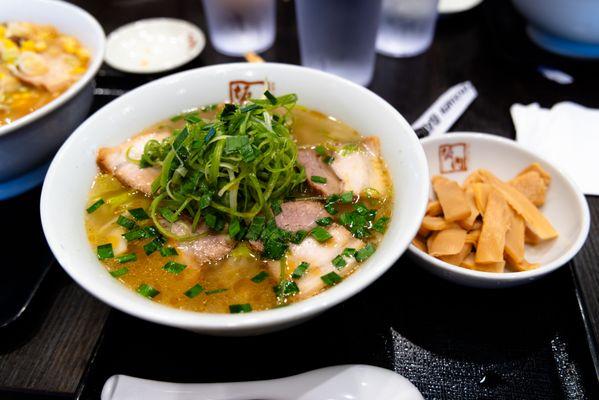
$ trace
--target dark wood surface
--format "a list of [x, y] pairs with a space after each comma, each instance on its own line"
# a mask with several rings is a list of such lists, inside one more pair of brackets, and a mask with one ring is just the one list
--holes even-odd
[[[218, 349], [255, 357], [260, 353], [243, 348], [242, 344], [267, 346], [269, 340], [293, 340], [341, 325], [345, 331], [353, 332], [352, 310], [357, 310], [354, 317], [372, 325], [365, 333], [355, 333], [340, 341], [345, 344], [365, 343], [353, 352], [338, 351], [310, 364], [308, 348], [300, 366], [313, 368], [333, 362], [367, 362], [392, 368], [411, 378], [432, 398], [477, 398], [478, 394], [468, 387], [469, 381], [502, 372], [502, 366], [519, 368], [528, 373], [528, 381], [537, 378], [537, 398], [573, 398], [577, 392], [562, 388], [552, 369], [556, 364], [559, 371], [584, 371], [572, 380], [572, 385], [594, 385], [597, 375], [588, 359], [597, 353], [587, 348], [599, 339], [599, 266], [597, 260], [599, 253], [599, 199], [588, 197], [593, 221], [589, 238], [581, 252], [568, 266], [547, 279], [525, 288], [491, 293], [456, 287], [422, 273], [405, 257], [375, 285], [346, 304], [303, 326], [264, 339], [244, 340], [235, 345], [224, 339], [201, 338]], [[371, 89], [386, 99], [410, 121], [415, 120], [444, 90], [461, 81], [471, 80], [479, 92], [479, 97], [455, 126], [455, 130], [479, 131], [514, 138], [514, 131], [509, 114], [511, 104], [537, 101], [546, 107], [567, 99], [592, 107], [599, 107], [599, 80], [595, 77], [599, 63], [564, 59], [542, 51], [530, 43], [524, 34], [524, 23], [506, 1], [486, 0], [479, 8], [465, 14], [441, 19], [433, 46], [424, 55], [409, 59], [395, 59], [379, 56]], [[216, 368], [199, 377], [191, 372], [186, 374], [150, 365], [150, 359], [132, 359], [144, 353], [141, 346], [125, 346], [117, 339], [135, 329], [146, 330], [151, 337], [170, 336], [185, 343], [195, 341], [194, 335], [154, 325], [114, 312], [105, 326], [109, 310], [78, 287], [55, 264], [38, 295], [19, 321], [0, 331], [0, 389], [10, 389], [14, 398], [33, 398], [31, 393], [17, 395], [22, 389], [71, 396], [83, 390], [84, 398], [97, 398], [102, 381], [109, 373], [126, 372], [156, 379], [221, 380], [227, 364], [211, 352]], [[80, 0], [75, 2], [87, 9], [101, 22], [107, 33], [126, 22], [147, 17], [166, 16], [184, 18], [204, 27], [200, 0]], [[292, 2], [282, 0], [279, 4], [277, 42], [262, 56], [271, 61], [300, 63]], [[128, 90], [159, 76], [132, 76], [103, 67], [97, 79], [98, 87]], [[301, 371], [297, 368], [253, 367], [244, 361], [228, 375], [231, 379], [268, 378]], [[464, 383], [447, 390], [421, 379], [418, 372], [422, 365], [432, 365], [431, 375], [442, 379], [451, 367], [464, 372], [454, 379]], [[563, 69], [575, 78], [574, 84], [565, 86], [547, 80], [536, 71], [539, 64]], [[201, 56], [181, 69], [239, 60], [218, 54], [209, 44]], [[393, 304], [385, 311], [391, 314], [390, 321], [367, 307], [375, 304]], [[476, 340], [477, 324], [494, 329], [488, 340]], [[496, 312], [504, 325], [516, 320], [515, 332], [492, 321], [486, 311]], [[508, 301], [515, 311], [513, 315], [498, 306], [504, 295], [522, 302]], [[476, 346], [505, 346], [506, 359], [497, 356], [500, 349], [477, 350]], [[499, 398], [504, 394], [522, 395], [510, 386], [501, 392], [485, 391]], [[103, 330], [106, 339], [98, 344], [97, 363], [88, 364]], [[466, 309], [473, 302], [490, 302], [488, 307], [478, 304], [471, 315]], [[97, 96], [94, 109], [110, 100], [110, 96]], [[506, 344], [497, 339], [499, 332], [512, 337]], [[37, 203], [27, 198], [31, 213], [37, 212]], [[585, 308], [587, 320], [580, 320], [578, 307]], [[587, 339], [580, 325], [587, 322], [590, 334]], [[405, 354], [394, 350], [397, 346], [405, 346]], [[390, 290], [397, 281], [399, 295]], [[17, 218], [9, 215], [9, 221], [17, 223]], [[578, 285], [581, 303], [574, 290]], [[515, 380], [524, 388], [527, 381]], [[411, 353], [411, 346], [416, 346], [419, 352]], [[447, 363], [447, 358], [462, 363]], [[411, 360], [409, 354], [420, 354]]]

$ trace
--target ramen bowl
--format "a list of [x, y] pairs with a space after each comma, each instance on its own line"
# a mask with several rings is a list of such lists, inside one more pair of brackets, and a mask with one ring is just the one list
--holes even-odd
[[0, 126], [0, 185], [23, 175], [49, 162], [63, 142], [86, 117], [92, 103], [94, 86], [93, 79], [102, 63], [105, 43], [105, 35], [99, 23], [88, 13], [78, 7], [62, 1], [46, 0], [30, 0], [25, 3], [20, 0], [3, 0], [0, 10], [0, 21], [21, 21], [52, 25], [64, 34], [74, 36], [89, 50], [91, 57], [86, 72], [64, 92], [52, 101], [30, 113], [4, 126]]
[[[92, 294], [113, 307], [137, 317], [157, 323], [215, 335], [242, 335], [263, 333], [299, 323], [324, 311], [358, 293], [388, 270], [406, 249], [417, 230], [425, 211], [429, 189], [427, 164], [421, 145], [408, 123], [394, 108], [369, 90], [336, 76], [303, 67], [270, 63], [257, 64], [239, 63], [206, 67], [175, 74], [152, 82], [123, 95], [94, 114], [77, 129], [58, 152], [49, 169], [42, 192], [41, 213], [43, 228], [48, 242], [58, 261], [72, 278]], [[387, 161], [395, 192], [391, 221], [377, 251], [343, 282], [311, 298], [280, 308], [244, 314], [211, 314], [188, 311], [165, 306], [142, 297], [113, 278], [98, 260], [94, 250], [88, 241], [84, 221], [84, 212], [90, 187], [97, 172], [96, 159], [98, 148], [118, 144], [153, 123], [197, 106], [227, 101], [238, 102], [250, 97], [259, 97], [266, 83], [275, 94], [297, 93], [299, 104], [340, 119], [364, 135], [375, 135], [380, 138], [383, 158]]]
[[555, 239], [546, 241], [534, 246], [526, 245], [525, 257], [529, 262], [540, 263], [540, 267], [528, 271], [498, 273], [473, 270], [450, 264], [423, 252], [414, 245], [410, 245], [409, 252], [417, 262], [428, 271], [452, 282], [469, 286], [485, 288], [500, 288], [524, 284], [542, 277], [560, 268], [576, 255], [585, 241], [589, 231], [590, 221], [589, 210], [585, 197], [575, 183], [558, 168], [543, 158], [523, 148], [514, 141], [488, 134], [476, 133], [454, 133], [446, 135], [425, 138], [421, 141], [427, 158], [431, 176], [442, 175], [461, 183], [474, 171], [480, 168], [488, 169], [500, 179], [509, 180], [530, 164], [537, 163], [551, 175], [551, 182], [548, 189], [545, 203], [540, 209], [560, 235]]

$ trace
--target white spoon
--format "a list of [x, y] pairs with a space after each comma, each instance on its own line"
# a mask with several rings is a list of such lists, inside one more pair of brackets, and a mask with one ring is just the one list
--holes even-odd
[[101, 396], [101, 400], [371, 400], [375, 399], [394, 400], [424, 400], [419, 391], [405, 378], [387, 369], [365, 365], [343, 365], [320, 369], [285, 378], [261, 381], [226, 383], [192, 384], [162, 382], [131, 377], [124, 375], [114, 375], [106, 381]]

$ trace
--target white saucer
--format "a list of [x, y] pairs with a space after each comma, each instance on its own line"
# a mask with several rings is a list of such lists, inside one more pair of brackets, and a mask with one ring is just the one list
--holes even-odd
[[137, 21], [123, 26], [114, 31], [108, 36], [105, 57], [105, 61], [112, 67], [126, 72], [139, 73], [154, 73], [166, 71], [180, 66], [190, 61], [199, 55], [205, 46], [205, 37], [202, 31], [196, 26], [186, 21], [168, 18], [155, 18]]
[[482, 2], [484, 0], [439, 0], [438, 9], [439, 13], [444, 14], [451, 14], [466, 11], [473, 8]]

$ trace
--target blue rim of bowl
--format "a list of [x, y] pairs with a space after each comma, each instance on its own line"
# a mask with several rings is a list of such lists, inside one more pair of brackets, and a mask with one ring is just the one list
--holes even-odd
[[24, 193], [40, 185], [44, 180], [50, 165], [51, 161], [48, 162], [29, 171], [22, 175], [9, 180], [0, 182], [0, 201], [7, 200]]
[[576, 41], [557, 36], [531, 25], [529, 25], [526, 30], [532, 41], [542, 48], [551, 52], [570, 57], [592, 59], [599, 59], [599, 44], [588, 43]]

